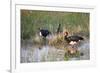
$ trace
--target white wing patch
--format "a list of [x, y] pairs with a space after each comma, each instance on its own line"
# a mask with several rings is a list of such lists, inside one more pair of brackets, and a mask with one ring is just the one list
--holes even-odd
[[68, 44], [73, 45], [77, 44], [77, 42], [76, 41], [72, 41]]
[[39, 35], [42, 36], [41, 32], [40, 31]]

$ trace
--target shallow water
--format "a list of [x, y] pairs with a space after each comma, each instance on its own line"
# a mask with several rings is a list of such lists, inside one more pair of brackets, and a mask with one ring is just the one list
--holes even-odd
[[[34, 45], [29, 43], [25, 43], [27, 44], [22, 45], [21, 50], [21, 63], [27, 63], [34, 62], [38, 62], [53, 61], [64, 61], [64, 57], [65, 51], [62, 49], [58, 49], [54, 47], [46, 45], [41, 47], [37, 47]], [[90, 54], [89, 51], [89, 42], [88, 41], [84, 41], [81, 46], [78, 47], [79, 51], [83, 53], [84, 55], [77, 58], [77, 57], [72, 58], [68, 59], [71, 61], [72, 60], [89, 60], [90, 55], [88, 54]]]
[[79, 51], [83, 53], [85, 55], [81, 56], [80, 55], [80, 60], [89, 60], [90, 58], [90, 46], [89, 41], [86, 41], [83, 43], [84, 44], [79, 47]]
[[33, 48], [27, 49], [21, 48], [21, 60], [22, 64], [24, 62], [38, 62], [51, 61], [62, 61], [64, 57], [64, 50], [53, 48], [55, 47], [47, 46], [43, 46], [41, 49], [37, 48]]

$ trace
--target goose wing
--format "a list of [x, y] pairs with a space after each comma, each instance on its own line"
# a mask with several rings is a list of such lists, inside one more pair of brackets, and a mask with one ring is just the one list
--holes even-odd
[[83, 37], [77, 36], [70, 36], [67, 38], [71, 41], [76, 41], [76, 42], [80, 40], [83, 40]]

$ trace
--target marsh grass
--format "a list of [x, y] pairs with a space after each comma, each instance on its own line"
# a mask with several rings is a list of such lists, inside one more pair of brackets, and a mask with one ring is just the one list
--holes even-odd
[[64, 31], [62, 30], [67, 29], [67, 31], [71, 34], [85, 32], [85, 35], [89, 35], [89, 29], [90, 31], [89, 26], [89, 18], [90, 14], [88, 13], [72, 12], [64, 12], [48, 11], [44, 11], [28, 10], [21, 10], [21, 39], [29, 39], [33, 37], [33, 39], [38, 32], [39, 32], [38, 28], [44, 28], [48, 29], [51, 33], [55, 34], [57, 30], [59, 24], [61, 24], [60, 31]]

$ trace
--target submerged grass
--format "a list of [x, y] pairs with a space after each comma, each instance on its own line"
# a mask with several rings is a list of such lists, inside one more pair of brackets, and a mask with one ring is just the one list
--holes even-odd
[[81, 55], [80, 51], [78, 51], [72, 54], [67, 51], [66, 52], [64, 56], [64, 60], [67, 61], [71, 58], [77, 58], [81, 56]]

